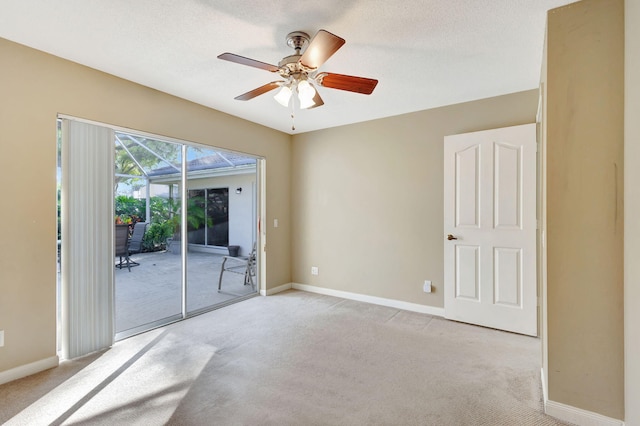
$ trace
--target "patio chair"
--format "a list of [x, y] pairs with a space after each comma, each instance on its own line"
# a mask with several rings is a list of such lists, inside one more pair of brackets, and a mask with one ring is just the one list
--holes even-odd
[[256, 268], [257, 264], [256, 259], [256, 243], [254, 243], [251, 253], [248, 257], [242, 257], [224, 256], [221, 267], [218, 285], [218, 292], [221, 292], [221, 286], [224, 273], [227, 272], [239, 274], [244, 274], [244, 285], [251, 285], [254, 290], [256, 289], [255, 278], [256, 280]]
[[144, 222], [137, 222], [134, 226], [133, 232], [129, 241], [129, 254], [139, 253], [142, 252], [142, 245], [144, 237], [148, 223]]
[[115, 225], [115, 256], [119, 258], [119, 262], [114, 266], [119, 269], [127, 267], [130, 273], [132, 266], [138, 266], [139, 264], [131, 260], [129, 256], [129, 232], [128, 225], [123, 224], [121, 225]]

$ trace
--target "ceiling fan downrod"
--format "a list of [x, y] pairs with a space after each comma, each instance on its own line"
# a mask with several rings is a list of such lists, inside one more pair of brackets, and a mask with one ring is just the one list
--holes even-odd
[[286, 37], [286, 41], [287, 45], [296, 50], [296, 54], [299, 55], [301, 54], [301, 49], [309, 43], [310, 38], [308, 34], [304, 32], [300, 31], [296, 31], [289, 33]]

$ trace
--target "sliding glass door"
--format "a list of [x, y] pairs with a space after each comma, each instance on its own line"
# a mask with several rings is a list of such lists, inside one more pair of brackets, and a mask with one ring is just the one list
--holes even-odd
[[192, 208], [191, 218], [188, 222], [189, 238], [189, 243], [204, 246], [208, 246], [227, 247], [229, 243], [229, 188], [205, 188], [203, 189], [190, 189], [188, 192], [188, 201]]
[[[257, 294], [259, 287], [256, 258], [258, 209], [258, 158], [184, 143], [64, 117], [59, 132], [68, 139], [77, 140], [77, 144], [62, 143], [59, 195], [62, 223], [59, 241], [61, 265], [59, 328], [62, 348], [68, 348], [71, 338], [90, 340], [97, 333], [108, 336], [101, 347], [108, 346], [115, 339], [120, 339]], [[94, 282], [98, 291], [113, 298], [94, 297], [86, 310], [81, 307], [86, 301], [82, 286], [73, 286], [70, 282]], [[82, 273], [90, 255], [95, 271], [107, 271], [95, 277], [71, 279], [76, 273]], [[93, 316], [84, 325], [75, 312]], [[90, 185], [106, 184], [106, 188], [96, 190]], [[80, 355], [81, 351], [68, 351], [71, 357]], [[96, 330], [83, 331], [87, 323]], [[68, 129], [78, 128], [75, 137]], [[101, 168], [95, 167], [99, 158]]]
[[[182, 145], [124, 132], [116, 132], [115, 137], [115, 183], [116, 201], [114, 214], [116, 225], [120, 224], [127, 227], [129, 232], [128, 253], [124, 258], [116, 255], [115, 281], [116, 339], [122, 338], [173, 321], [183, 318], [182, 305], [182, 259], [180, 255], [181, 190], [182, 162]], [[153, 178], [159, 175], [170, 175], [173, 181], [162, 184], [155, 184]]]
[[[256, 169], [257, 163], [256, 159], [237, 154], [200, 147], [187, 147], [188, 219], [187, 286], [187, 313], [192, 314], [256, 294], [257, 290], [255, 285], [244, 285], [247, 260], [252, 252], [256, 234], [255, 189], [257, 176]], [[222, 271], [223, 261], [234, 268]], [[231, 253], [234, 259], [228, 258]]]

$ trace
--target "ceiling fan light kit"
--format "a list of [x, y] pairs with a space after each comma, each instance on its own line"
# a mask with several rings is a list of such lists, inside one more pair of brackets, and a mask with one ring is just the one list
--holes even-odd
[[280, 90], [274, 97], [274, 99], [284, 107], [288, 107], [290, 98], [291, 98], [292, 94], [292, 93], [291, 89], [287, 86], [282, 86]]
[[[297, 31], [289, 33], [286, 38], [287, 45], [294, 49], [296, 53], [282, 59], [277, 66], [230, 53], [222, 53], [218, 58], [279, 74], [283, 80], [274, 81], [238, 96], [234, 99], [246, 101], [275, 89], [280, 88], [274, 99], [287, 108], [296, 91], [300, 109], [309, 109], [322, 106], [324, 102], [315, 86], [324, 87], [364, 94], [371, 94], [379, 81], [375, 79], [323, 72], [318, 73], [318, 68], [345, 44], [345, 40], [325, 30], [321, 30], [311, 39], [305, 32]], [[305, 52], [301, 52], [306, 45]]]

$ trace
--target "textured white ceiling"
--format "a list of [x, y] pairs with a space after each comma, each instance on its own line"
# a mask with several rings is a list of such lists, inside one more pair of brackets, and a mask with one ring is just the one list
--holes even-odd
[[[298, 133], [363, 121], [536, 88], [539, 81], [546, 15], [547, 10], [570, 3], [575, 0], [335, 0], [313, 1], [253, 0], [241, 1], [219, 0], [66, 0], [53, 2], [48, 0], [0, 0], [0, 36], [159, 90], [287, 133]], [[230, 52], [276, 65], [281, 58], [295, 52], [286, 45], [285, 38], [290, 31], [302, 30], [313, 36], [321, 28], [347, 39], [346, 44], [319, 70], [379, 79], [379, 84], [370, 96], [320, 87], [325, 106], [311, 110], [296, 111], [296, 131], [292, 132], [290, 111], [274, 102], [272, 92], [248, 101], [235, 101], [234, 97], [276, 79], [269, 72], [216, 59], [219, 53]]]

